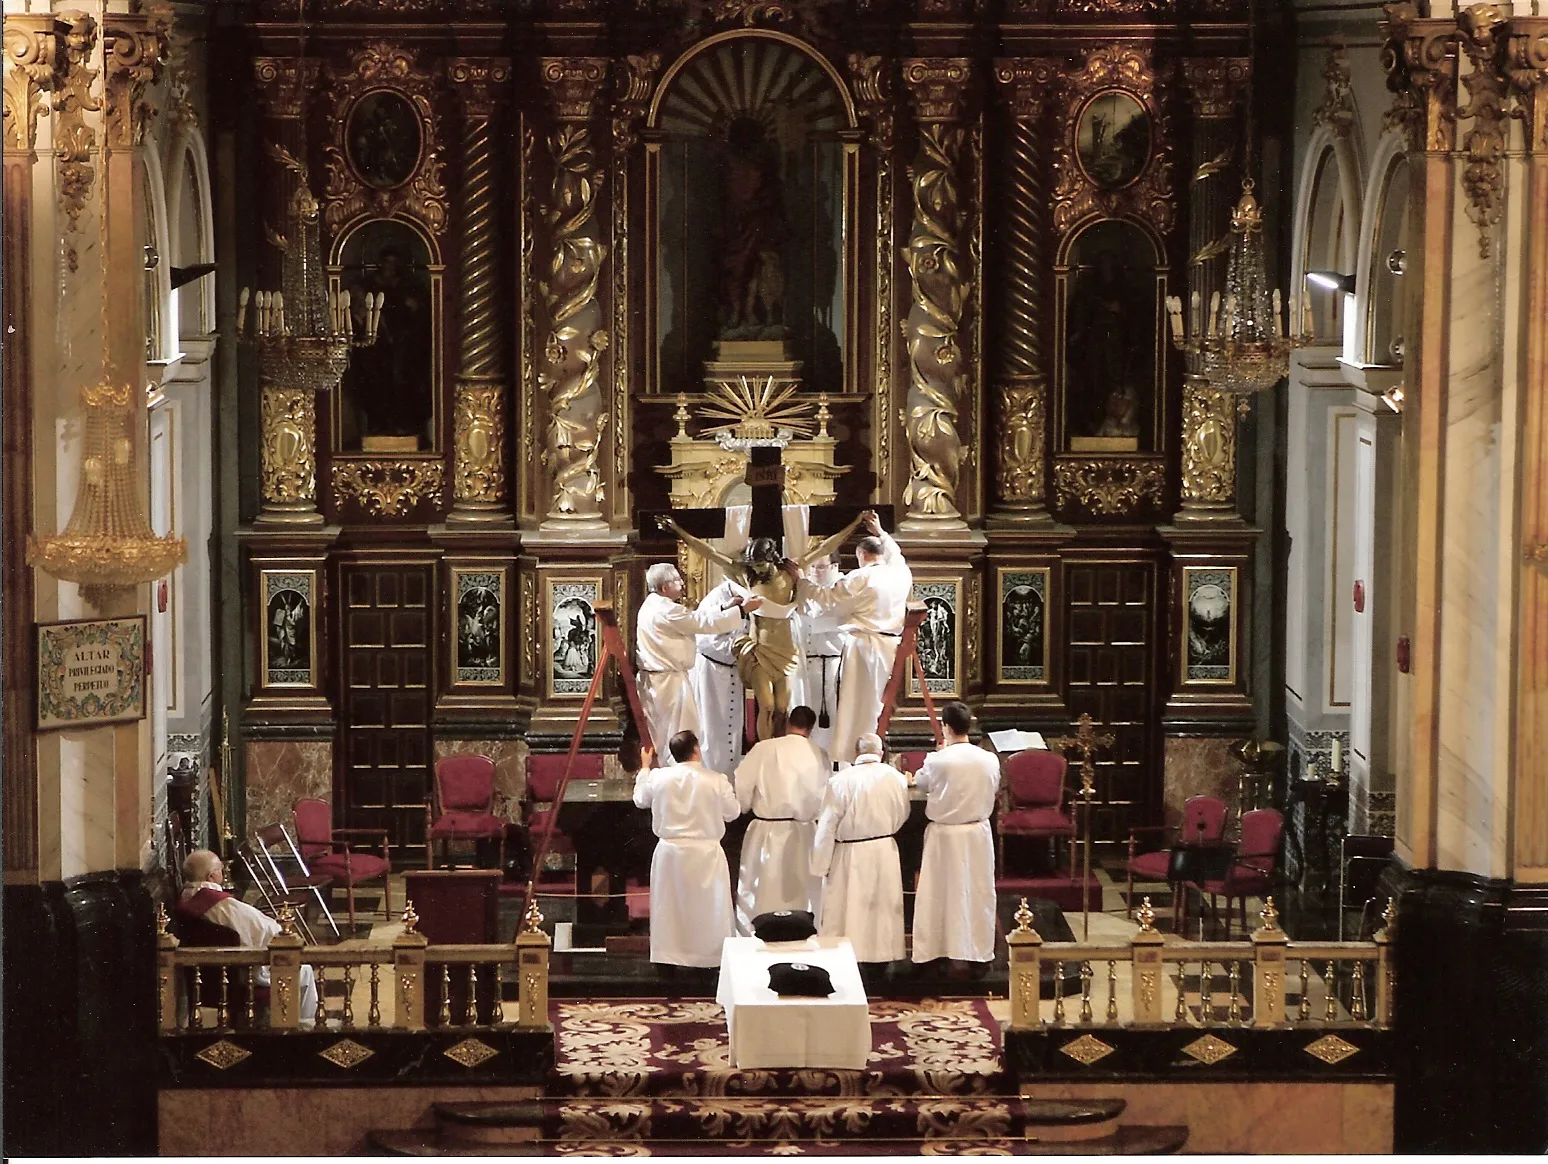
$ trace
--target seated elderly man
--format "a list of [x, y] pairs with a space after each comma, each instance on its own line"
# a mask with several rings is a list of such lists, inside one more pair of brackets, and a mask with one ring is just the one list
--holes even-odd
[[[230, 929], [237, 934], [240, 947], [246, 949], [263, 949], [268, 947], [271, 938], [280, 932], [280, 926], [275, 920], [226, 891], [222, 886], [223, 864], [219, 856], [212, 851], [200, 849], [189, 853], [183, 862], [184, 885], [177, 907], [178, 911]], [[316, 983], [312, 967], [304, 964], [300, 966], [300, 1027], [308, 1029], [314, 1026], [318, 1002]], [[270, 971], [266, 965], [257, 970], [256, 981], [261, 987], [270, 985]]]

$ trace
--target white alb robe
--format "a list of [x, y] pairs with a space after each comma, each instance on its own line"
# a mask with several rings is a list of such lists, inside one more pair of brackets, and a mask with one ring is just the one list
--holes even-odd
[[820, 886], [809, 869], [816, 817], [821, 809], [831, 767], [827, 753], [800, 735], [794, 733], [756, 743], [735, 771], [735, 788], [740, 809], [754, 813], [742, 843], [736, 905], [738, 933], [750, 936], [752, 919], [765, 912], [782, 909], [813, 910]]
[[[743, 634], [743, 623], [730, 630], [698, 638], [696, 655], [691, 674], [691, 683], [699, 714], [699, 736], [704, 763], [714, 771], [731, 772], [744, 753], [745, 692], [733, 651], [733, 642]], [[710, 590], [697, 607], [700, 616], [718, 617], [733, 598], [749, 596], [750, 592], [727, 578]]]
[[[233, 930], [238, 937], [242, 949], [266, 949], [271, 938], [281, 932], [279, 922], [235, 897], [225, 897], [213, 903], [202, 915], [206, 920]], [[313, 967], [303, 963], [299, 969], [299, 1024], [304, 1027], [313, 1027], [318, 1004], [318, 996]], [[226, 893], [224, 887], [213, 882], [193, 882], [184, 886], [180, 896], [181, 901], [191, 898], [203, 889]], [[255, 974], [256, 985], [270, 986], [270, 970], [268, 966], [259, 966]]]
[[859, 735], [876, 732], [882, 706], [882, 700], [898, 648], [912, 585], [912, 574], [896, 542], [885, 532], [881, 533], [884, 549], [881, 560], [847, 573], [831, 587], [825, 589], [804, 578], [798, 587], [797, 598], [807, 604], [809, 613], [825, 617], [843, 630], [845, 636], [839, 673], [838, 705], [832, 733], [832, 757], [843, 764], [853, 760]]
[[872, 755], [862, 755], [832, 776], [819, 820], [811, 862], [812, 874], [823, 877], [818, 923], [820, 935], [848, 938], [859, 962], [887, 962], [905, 957], [904, 900], [900, 857], [894, 834], [906, 823], [911, 809], [907, 783], [901, 772]]
[[720, 964], [723, 939], [735, 934], [729, 864], [721, 842], [727, 824], [741, 812], [728, 777], [695, 761], [664, 768], [643, 769], [637, 774], [633, 800], [637, 807], [651, 809], [653, 830], [658, 839], [651, 862], [650, 961], [683, 966], [713, 967]]
[[741, 625], [741, 608], [712, 613], [687, 610], [681, 603], [654, 592], [643, 601], [637, 616], [636, 643], [639, 671], [639, 693], [654, 747], [663, 756], [673, 735], [682, 730], [701, 731], [700, 716], [690, 677], [695, 660], [697, 636], [732, 630]]
[[839, 686], [839, 673], [845, 637], [837, 622], [828, 614], [808, 610], [800, 615], [798, 631], [802, 652], [802, 689], [799, 699], [792, 693], [792, 706], [799, 702], [811, 708], [820, 717], [810, 736], [813, 743], [832, 753], [833, 727], [837, 717]]
[[930, 822], [926, 830], [913, 922], [913, 961], [925, 962], [944, 957], [966, 961], [991, 961], [994, 954], [996, 907], [994, 847], [990, 818], [995, 807], [1001, 772], [999, 760], [993, 753], [965, 742], [950, 744], [928, 755], [914, 782], [927, 793], [926, 814]]

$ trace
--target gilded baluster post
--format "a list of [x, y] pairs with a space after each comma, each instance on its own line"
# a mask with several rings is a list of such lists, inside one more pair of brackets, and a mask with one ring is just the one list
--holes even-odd
[[1161, 997], [1162, 993], [1163, 967], [1161, 952], [1165, 937], [1154, 927], [1155, 912], [1147, 896], [1135, 916], [1141, 927], [1131, 938], [1131, 953], [1133, 969], [1131, 981], [1131, 1005], [1134, 1025], [1160, 1025], [1164, 1022]]
[[175, 953], [180, 941], [167, 930], [169, 919], [163, 904], [158, 903], [156, 916], [157, 962], [158, 1030], [163, 1033], [175, 1032], [177, 1028], [177, 997]]
[[519, 1001], [517, 1025], [523, 1027], [546, 1027], [548, 1023], [548, 999], [550, 939], [542, 929], [543, 918], [534, 899], [529, 907], [516, 941]]
[[545, 308], [538, 382], [548, 395], [548, 426], [540, 463], [551, 477], [552, 493], [542, 529], [576, 531], [608, 529], [601, 507], [606, 495], [598, 460], [609, 416], [600, 383], [601, 357], [611, 341], [597, 292], [608, 253], [597, 218], [606, 172], [593, 140], [592, 126], [609, 62], [603, 57], [558, 57], [541, 59], [541, 74], [554, 106], [555, 126], [548, 140], [554, 172], [544, 215], [549, 228], [547, 269], [539, 285]]
[[296, 931], [294, 914], [289, 904], [282, 904], [277, 917], [282, 930], [269, 940], [271, 990], [270, 1013], [270, 1027], [277, 1029], [293, 1029], [299, 1027], [301, 994], [300, 983], [301, 952], [304, 942]]
[[1022, 898], [1015, 915], [1016, 927], [1007, 937], [1009, 953], [1009, 972], [1011, 1003], [1011, 1029], [1032, 1029], [1042, 1025], [1040, 1013], [1040, 950], [1043, 940], [1032, 926], [1033, 916], [1026, 899]]
[[1382, 913], [1383, 925], [1374, 938], [1377, 949], [1375, 1006], [1372, 1018], [1375, 1026], [1384, 1028], [1391, 1025], [1395, 986], [1395, 978], [1392, 946], [1397, 935], [1397, 909], [1396, 898], [1391, 898]]
[[1257, 1027], [1277, 1027], [1285, 1024], [1285, 984], [1287, 935], [1278, 924], [1279, 914], [1270, 896], [1260, 911], [1261, 926], [1250, 936], [1254, 946], [1254, 979], [1252, 1009], [1252, 1026]]
[[461, 248], [463, 262], [458, 296], [459, 362], [455, 380], [453, 498], [448, 523], [512, 523], [506, 463], [509, 380], [497, 304], [499, 243], [495, 205], [495, 137], [498, 106], [512, 74], [508, 60], [458, 57], [449, 64], [449, 77], [462, 94], [463, 116], [462, 156], [464, 179]]
[[971, 200], [962, 187], [966, 100], [973, 67], [969, 58], [911, 58], [903, 61], [903, 77], [918, 120], [918, 146], [913, 165], [914, 223], [903, 253], [910, 272], [912, 305], [903, 325], [909, 363], [909, 389], [902, 423], [909, 446], [910, 475], [902, 497], [906, 511], [900, 529], [930, 531], [965, 528], [957, 495], [965, 454], [958, 426], [963, 397], [977, 389], [969, 380], [963, 321], [973, 291], [965, 243]]
[[1021, 522], [1051, 522], [1046, 506], [1046, 462], [1047, 372], [1044, 337], [1047, 302], [1046, 238], [1049, 195], [1046, 155], [1039, 132], [1046, 93], [1059, 74], [1057, 62], [1033, 57], [997, 60], [994, 70], [1012, 120], [1009, 164], [1002, 189], [1006, 218], [996, 234], [1006, 250], [995, 386], [1000, 422], [994, 517]]
[[425, 1030], [424, 993], [425, 953], [429, 939], [415, 931], [418, 917], [411, 901], [406, 903], [402, 918], [405, 929], [393, 942], [395, 1029]]
[[[1238, 162], [1237, 98], [1239, 90], [1249, 78], [1251, 65], [1246, 58], [1202, 58], [1185, 60], [1182, 71], [1191, 102], [1193, 116], [1188, 288], [1207, 304], [1212, 292], [1224, 289], [1224, 257], [1211, 254], [1212, 244], [1228, 232], [1234, 187], [1227, 176]], [[1230, 395], [1212, 388], [1196, 367], [1197, 358], [1191, 356], [1183, 391], [1181, 511], [1175, 517], [1178, 522], [1239, 521], [1236, 506], [1237, 403]]]

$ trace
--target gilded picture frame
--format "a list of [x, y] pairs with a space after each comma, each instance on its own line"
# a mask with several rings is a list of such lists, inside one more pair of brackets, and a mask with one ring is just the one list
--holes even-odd
[[1184, 566], [1181, 578], [1181, 683], [1185, 686], [1232, 686], [1238, 682], [1239, 570], [1234, 566]]
[[544, 691], [549, 698], [583, 698], [589, 690], [601, 651], [601, 629], [595, 611], [596, 605], [606, 599], [606, 577], [601, 574], [546, 576], [542, 579], [542, 638], [538, 648], [543, 652]]
[[996, 573], [997, 644], [995, 681], [1000, 686], [1047, 686], [1050, 682], [1050, 615], [1052, 568], [1045, 566], [999, 566]]
[[502, 564], [449, 566], [449, 597], [451, 605], [450, 666], [453, 687], [500, 688], [507, 686], [509, 676], [508, 621], [508, 571]]
[[36, 627], [36, 725], [38, 731], [72, 730], [143, 719], [146, 713], [146, 639], [148, 620], [143, 614], [119, 618], [40, 623]]
[[260, 654], [259, 679], [261, 689], [316, 689], [319, 685], [317, 661], [317, 602], [320, 591], [317, 568], [263, 568], [259, 570], [260, 623], [259, 632]]
[[[931, 697], [953, 697], [961, 694], [963, 670], [963, 597], [961, 579], [916, 578], [910, 594], [910, 601], [924, 603], [927, 613], [918, 630], [917, 649]], [[909, 691], [914, 698], [920, 695], [918, 679], [911, 671]]]

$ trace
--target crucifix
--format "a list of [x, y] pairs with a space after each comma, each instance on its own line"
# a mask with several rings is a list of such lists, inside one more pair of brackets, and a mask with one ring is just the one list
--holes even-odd
[[1082, 885], [1083, 941], [1089, 939], [1089, 902], [1092, 850], [1091, 814], [1095, 790], [1093, 756], [1097, 750], [1113, 746], [1115, 739], [1111, 733], [1095, 733], [1090, 713], [1082, 713], [1076, 722], [1077, 730], [1073, 737], [1057, 737], [1046, 741], [1049, 747], [1061, 750], [1072, 749], [1078, 752], [1081, 758], [1081, 803], [1084, 809], [1083, 840], [1083, 880]]

